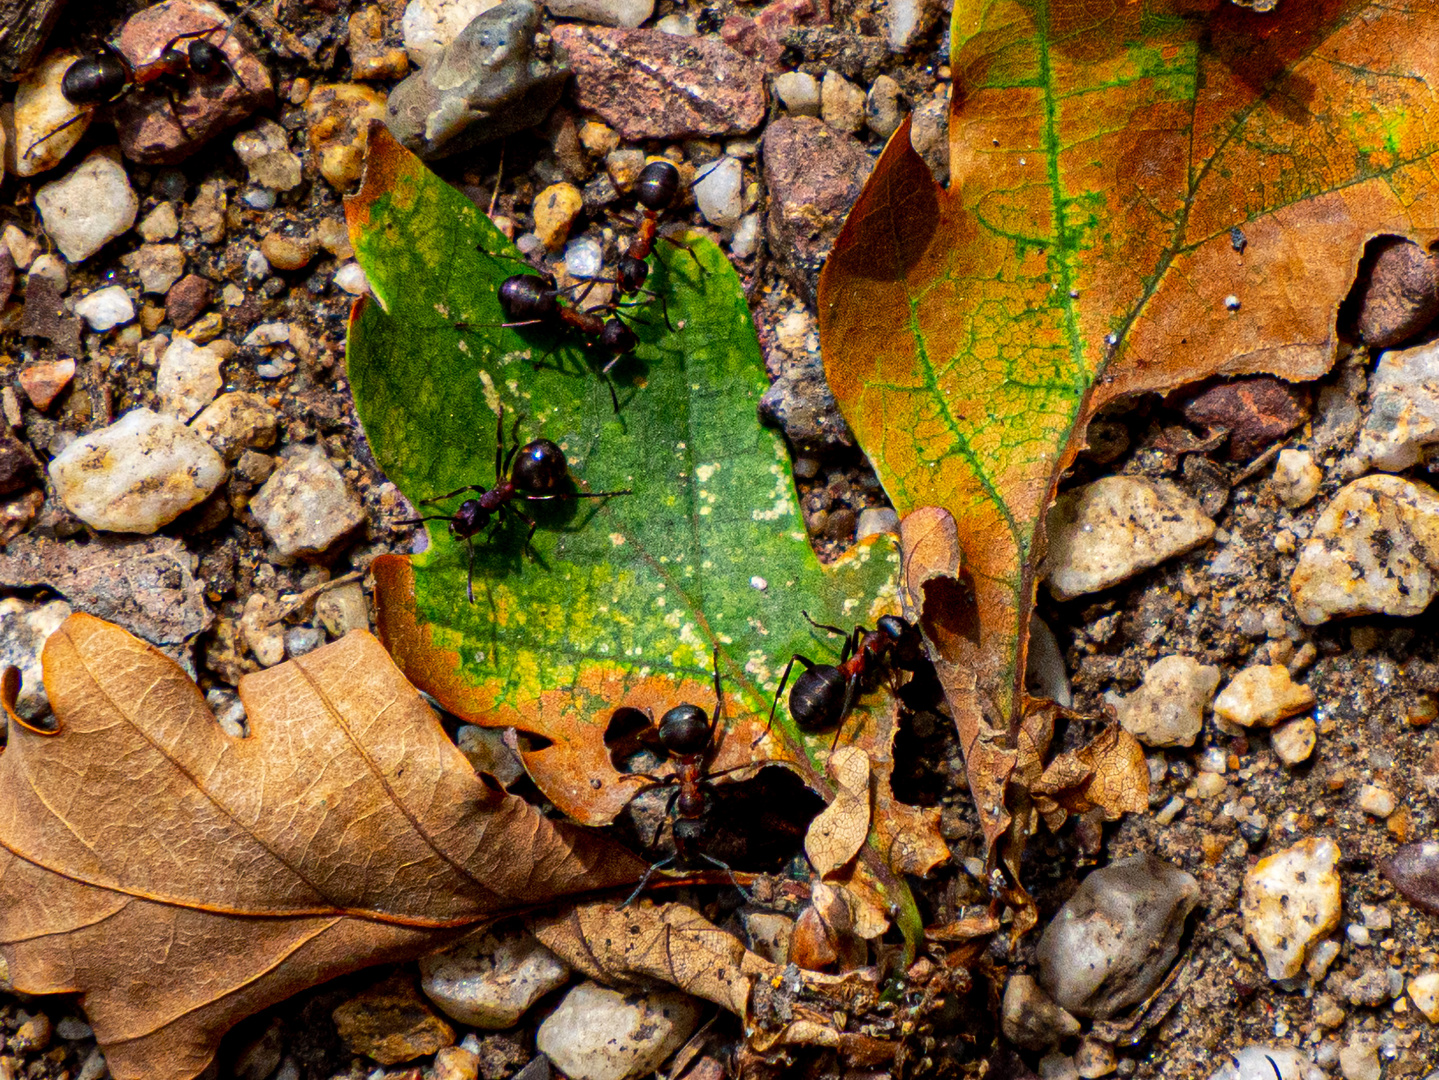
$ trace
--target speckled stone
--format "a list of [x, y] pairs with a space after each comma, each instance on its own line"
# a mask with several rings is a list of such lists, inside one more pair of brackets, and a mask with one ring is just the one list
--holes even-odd
[[700, 1021], [701, 1009], [696, 999], [676, 991], [655, 991], [640, 997], [630, 997], [590, 981], [573, 988], [539, 1028], [536, 1045], [570, 1080], [624, 1080], [650, 1073], [687, 1040]]
[[1146, 745], [1155, 747], [1192, 746], [1202, 728], [1204, 712], [1221, 678], [1218, 667], [1201, 664], [1191, 657], [1174, 655], [1161, 658], [1148, 669], [1139, 688], [1126, 697], [1108, 693], [1105, 700], [1114, 705], [1121, 726]]
[[318, 448], [308, 447], [297, 451], [274, 473], [252, 500], [250, 509], [280, 553], [287, 557], [318, 557], [364, 522], [363, 506], [338, 471]]
[[1338, 927], [1342, 910], [1341, 881], [1335, 868], [1340, 856], [1339, 847], [1328, 837], [1311, 837], [1259, 861], [1244, 877], [1241, 907], [1246, 934], [1255, 942], [1265, 960], [1267, 973], [1272, 980], [1295, 979], [1303, 969], [1307, 953], [1315, 944]]

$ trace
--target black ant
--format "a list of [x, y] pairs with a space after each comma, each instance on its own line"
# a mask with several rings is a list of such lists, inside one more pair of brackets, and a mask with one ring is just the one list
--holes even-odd
[[[173, 117], [188, 138], [189, 132], [176, 106], [174, 81], [180, 76], [193, 75], [208, 79], [224, 68], [236, 82], [242, 81], [220, 47], [206, 40], [204, 36], [225, 28], [220, 23], [203, 29], [185, 32], [172, 38], [153, 61], [136, 67], [114, 46], [105, 42], [97, 52], [74, 61], [62, 77], [61, 92], [68, 102], [84, 109], [36, 141], [25, 152], [25, 157], [30, 157], [38, 146], [66, 129], [100, 106], [112, 104], [137, 88], [156, 82], [164, 87]], [[188, 39], [184, 51], [177, 46]]]
[[916, 627], [896, 615], [881, 616], [874, 631], [858, 626], [848, 634], [836, 627], [817, 623], [805, 612], [801, 612], [811, 625], [846, 638], [839, 665], [819, 664], [800, 654], [793, 655], [785, 668], [773, 702], [766, 733], [772, 728], [776, 708], [795, 662], [803, 664], [806, 670], [796, 679], [789, 698], [789, 710], [796, 723], [804, 730], [820, 730], [834, 724], [836, 728], [831, 750], [837, 745], [843, 720], [850, 712], [865, 676], [871, 672], [871, 666], [887, 660], [892, 669], [914, 671], [920, 659], [920, 639]]
[[552, 276], [533, 274], [513, 275], [502, 282], [498, 292], [499, 303], [510, 321], [499, 325], [506, 327], [518, 327], [541, 324], [562, 324], [579, 332], [611, 356], [598, 373], [609, 388], [614, 409], [619, 412], [618, 396], [608, 374], [618, 360], [633, 351], [639, 344], [638, 335], [613, 312], [609, 318], [603, 318], [595, 311], [583, 310], [560, 302], [561, 291]]
[[497, 420], [497, 443], [495, 457], [496, 484], [493, 488], [471, 485], [422, 501], [421, 505], [430, 505], [466, 492], [476, 492], [479, 497], [464, 500], [453, 514], [428, 515], [404, 520], [398, 524], [416, 524], [433, 520], [448, 521], [451, 535], [465, 541], [468, 549], [467, 596], [470, 603], [475, 603], [473, 589], [474, 536], [492, 523], [498, 523], [507, 514], [513, 514], [529, 525], [524, 548], [528, 554], [537, 522], [512, 505], [516, 500], [539, 501], [558, 499], [603, 498], [631, 493], [630, 489], [602, 492], [580, 492], [559, 490], [570, 477], [566, 457], [558, 445], [547, 439], [536, 439], [520, 446], [516, 435], [512, 433], [514, 444], [508, 453], [504, 452], [503, 420], [504, 410], [501, 406]]
[[[744, 894], [729, 865], [697, 848], [709, 834], [713, 797], [709, 791], [714, 777], [752, 766], [748, 763], [709, 773], [704, 764], [717, 748], [715, 737], [722, 725], [724, 700], [719, 668], [719, 648], [716, 644], [713, 654], [713, 673], [716, 702], [712, 717], [698, 706], [686, 703], [671, 708], [659, 719], [658, 740], [675, 762], [675, 773], [663, 778], [636, 773], [652, 782], [641, 791], [674, 784], [675, 789], [666, 806], [666, 819], [670, 821], [675, 847], [674, 854], [650, 866], [634, 890], [621, 907], [628, 905], [639, 895], [655, 872], [677, 861], [689, 865], [695, 855], [728, 872], [737, 889]], [[663, 820], [650, 845], [658, 841]]]

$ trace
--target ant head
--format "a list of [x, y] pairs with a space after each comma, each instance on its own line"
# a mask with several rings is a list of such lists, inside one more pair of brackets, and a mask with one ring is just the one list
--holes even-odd
[[689, 756], [703, 753], [710, 743], [709, 716], [702, 708], [691, 704], [683, 704], [670, 709], [661, 718], [658, 730], [659, 740], [666, 750], [673, 754]]
[[568, 469], [566, 457], [558, 445], [548, 439], [536, 439], [523, 446], [519, 451], [512, 465], [510, 479], [516, 488], [538, 493], [549, 493], [559, 490], [568, 478]]
[[648, 264], [643, 260], [626, 254], [619, 257], [617, 265], [617, 278], [622, 291], [626, 293], [632, 293], [638, 291], [645, 283], [648, 273]]
[[203, 76], [215, 73], [225, 61], [221, 48], [201, 38], [196, 38], [188, 44], [188, 61], [190, 69], [195, 73]]
[[906, 670], [914, 670], [920, 655], [920, 638], [915, 626], [902, 618], [892, 615], [879, 617], [876, 629], [892, 642], [894, 651], [892, 663]]
[[912, 636], [914, 629], [908, 622], [898, 616], [890, 615], [880, 616], [877, 622], [877, 629], [887, 637], [898, 643]]
[[637, 337], [631, 329], [616, 318], [611, 318], [604, 323], [599, 338], [600, 345], [607, 350], [619, 355], [631, 352], [638, 346], [639, 342]]
[[649, 211], [658, 212], [668, 207], [676, 194], [680, 179], [679, 171], [670, 161], [658, 160], [648, 163], [642, 170], [637, 181], [637, 195], [639, 203]]
[[80, 106], [95, 106], [113, 101], [123, 93], [132, 80], [129, 65], [117, 51], [107, 47], [94, 55], [77, 60], [69, 66], [62, 78], [61, 87], [62, 95], [72, 104]]
[[490, 512], [485, 510], [479, 499], [465, 499], [450, 520], [449, 529], [452, 535], [461, 538], [472, 536], [489, 523]]
[[499, 301], [508, 318], [518, 321], [539, 320], [553, 315], [558, 306], [557, 293], [551, 282], [535, 274], [512, 275], [503, 281], [498, 292]]

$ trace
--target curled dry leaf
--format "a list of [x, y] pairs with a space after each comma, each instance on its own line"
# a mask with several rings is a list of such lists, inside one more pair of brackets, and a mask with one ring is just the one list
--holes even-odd
[[864, 963], [867, 949], [856, 925], [850, 898], [846, 891], [816, 880], [811, 887], [810, 902], [801, 912], [796, 922], [790, 952], [791, 962], [806, 970], [817, 971], [836, 965], [841, 971], [854, 970]]
[[17, 991], [78, 994], [116, 1080], [187, 1080], [206, 1068], [223, 1033], [237, 1021], [305, 987], [367, 965], [413, 957], [441, 946], [476, 923], [576, 893], [633, 883], [646, 868], [632, 853], [600, 837], [551, 820], [477, 775], [373, 637], [363, 631], [240, 682], [252, 734], [240, 740], [223, 733], [194, 682], [169, 658], [114, 625], [77, 613], [48, 640], [42, 656], [46, 687], [59, 727], [51, 734], [13, 725], [0, 765], [0, 948]]
[[1066, 813], [1085, 813], [1093, 809], [1101, 810], [1105, 820], [1115, 821], [1125, 812], [1142, 813], [1148, 810], [1149, 774], [1142, 747], [1135, 738], [1117, 725], [1106, 726], [1088, 745], [1057, 755], [1030, 788], [1040, 813], [1053, 828], [1063, 823]]
[[826, 769], [835, 780], [835, 798], [811, 823], [805, 841], [805, 850], [816, 873], [823, 877], [847, 863], [857, 854], [870, 829], [870, 760], [861, 748], [848, 745], [835, 751]]
[[[871, 1061], [893, 1055], [894, 1043], [873, 1036], [885, 1034], [890, 1021], [870, 1014], [880, 1002], [872, 971], [834, 977], [789, 967], [782, 968], [745, 949], [739, 941], [686, 906], [670, 904], [618, 909], [611, 903], [581, 903], [557, 915], [532, 914], [526, 922], [536, 937], [575, 969], [608, 985], [643, 987], [655, 981], [672, 984], [741, 1016], [752, 1048], [764, 1050], [787, 1044], [822, 1045]], [[850, 1030], [863, 1024], [866, 1034]]]

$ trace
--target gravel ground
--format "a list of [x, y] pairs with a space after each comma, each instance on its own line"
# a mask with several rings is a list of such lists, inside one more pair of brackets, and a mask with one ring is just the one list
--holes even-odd
[[[106, 109], [60, 167], [33, 177], [15, 176], [15, 124], [2, 200], [16, 293], [0, 314], [0, 382], [12, 437], [1, 449], [0, 643], [7, 661], [33, 666], [36, 646], [71, 606], [120, 621], [171, 653], [196, 675], [223, 722], [238, 727], [233, 688], [239, 677], [368, 623], [371, 560], [412, 545], [408, 506], [375, 466], [356, 421], [343, 372], [344, 324], [359, 279], [342, 225], [341, 196], [353, 173], [359, 116], [407, 74], [399, 3], [367, 7], [335, 1], [263, 7], [248, 31], [274, 78], [273, 101], [171, 165], [120, 159], [135, 211], [94, 254], [60, 259], [42, 188], [117, 139]], [[1102, 716], [1106, 693], [1131, 694], [1158, 658], [1179, 654], [1218, 669], [1200, 707], [1204, 726], [1193, 746], [1149, 747], [1152, 813], [1105, 827], [1085, 819], [1032, 842], [1025, 878], [1047, 923], [1091, 868], [1150, 851], [1197, 878], [1200, 904], [1181, 938], [1180, 973], [1152, 1022], [1103, 1029], [1115, 1051], [1067, 1037], [1056, 1054], [991, 1055], [1002, 972], [1038, 972], [1038, 934], [985, 954], [976, 991], [958, 1008], [935, 987], [917, 1013], [907, 1070], [923, 1074], [994, 1075], [1203, 1077], [1247, 1043], [1297, 1047], [1323, 1070], [1351, 1079], [1426, 1075], [1439, 1061], [1439, 1040], [1403, 987], [1439, 964], [1430, 921], [1378, 873], [1399, 844], [1432, 836], [1439, 781], [1439, 663], [1430, 615], [1373, 615], [1306, 625], [1296, 615], [1290, 586], [1305, 538], [1351, 475], [1343, 467], [1369, 414], [1369, 352], [1360, 348], [1318, 388], [1289, 402], [1293, 417], [1247, 444], [1207, 437], [1218, 424], [1182, 401], [1142, 402], [1103, 418], [1067, 489], [1110, 475], [1171, 481], [1215, 523], [1214, 538], [1127, 580], [1061, 603], [1041, 589], [1040, 613], [1057, 637], [1080, 715]], [[818, 552], [830, 558], [861, 532], [886, 528], [884, 497], [822, 388], [812, 301], [819, 260], [901, 109], [916, 109], [916, 141], [940, 173], [947, 85], [941, 10], [921, 5], [840, 4], [828, 13], [809, 3], [687, 6], [660, 0], [651, 19], [747, 51], [771, 90], [761, 118], [744, 126], [742, 94], [717, 104], [733, 133], [684, 140], [623, 135], [655, 110], [643, 87], [630, 87], [629, 114], [599, 127], [569, 92], [541, 126], [493, 144], [436, 162], [438, 171], [494, 214], [528, 252], [593, 242], [611, 263], [634, 201], [620, 189], [646, 151], [668, 153], [689, 180], [723, 163], [725, 181], [666, 215], [719, 237], [744, 277], [775, 386], [763, 409], [790, 436], [803, 508]], [[335, 1024], [336, 1009], [372, 1010], [375, 988], [394, 975], [414, 996], [414, 967], [362, 973], [304, 994], [246, 1022], [228, 1037], [212, 1074], [253, 1078], [545, 1076], [535, 1030], [564, 994], [553, 989], [510, 1030], [448, 1029], [468, 1051], [378, 1069]], [[215, 451], [222, 480], [177, 513], [90, 496], [115, 513], [164, 518], [152, 541], [98, 534], [63, 506], [43, 466], [139, 406], [186, 419], [226, 394], [191, 454], [201, 472]], [[1338, 843], [1343, 915], [1332, 965], [1281, 990], [1245, 936], [1241, 884], [1259, 859], [1320, 835]], [[948, 921], [986, 895], [966, 869], [981, 850], [949, 721], [920, 707], [899, 738], [896, 789], [902, 798], [939, 807], [957, 861], [919, 889], [928, 921]], [[0, 1078], [99, 1078], [104, 1066], [73, 1002], [0, 995]], [[1218, 721], [1204, 710], [1215, 689], [1252, 664], [1280, 664], [1313, 691], [1316, 749], [1303, 762], [1281, 763], [1277, 734]], [[51, 46], [94, 48], [141, 8], [71, 1]], [[1317, 492], [1297, 506], [1281, 500], [1271, 461], [1278, 447], [1305, 449], [1323, 473]], [[733, 1064], [736, 1025], [721, 1017], [685, 1075], [716, 1077]], [[313, 529], [285, 519], [277, 476], [314, 494]], [[629, 18], [634, 4], [595, 3], [571, 16]], [[129, 122], [134, 139], [167, 103], [150, 88], [149, 112]], [[1057, 741], [1075, 746], [1100, 725], [1073, 720]], [[570, 185], [578, 204], [553, 219], [554, 185]], [[814, 215], [814, 235], [794, 237], [796, 207]], [[417, 1041], [431, 1028], [388, 1021]], [[724, 898], [696, 896], [721, 921]], [[1422, 458], [1405, 474], [1422, 482], [1429, 471]], [[834, 1075], [833, 1062], [817, 1056], [811, 1071]], [[175, 346], [187, 335], [209, 358]], [[778, 891], [768, 907], [796, 912]], [[555, 27], [546, 13], [540, 52]]]

